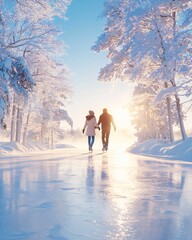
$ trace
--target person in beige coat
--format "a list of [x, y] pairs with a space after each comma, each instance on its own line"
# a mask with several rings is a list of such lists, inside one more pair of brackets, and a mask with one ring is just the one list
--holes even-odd
[[100, 129], [99, 128], [97, 124], [96, 117], [95, 118], [94, 113], [91, 109], [89, 112], [89, 115], [86, 116], [86, 120], [82, 131], [84, 133], [86, 129], [86, 134], [88, 137], [88, 143], [89, 151], [93, 152], [93, 145], [95, 140], [96, 130], [95, 132], [96, 128]]

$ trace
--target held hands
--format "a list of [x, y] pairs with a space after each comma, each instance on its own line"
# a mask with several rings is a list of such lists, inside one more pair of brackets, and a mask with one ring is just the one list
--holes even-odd
[[[82, 131], [83, 135], [85, 131], [85, 130], [84, 128]], [[99, 130], [100, 130], [100, 127], [94, 127]]]

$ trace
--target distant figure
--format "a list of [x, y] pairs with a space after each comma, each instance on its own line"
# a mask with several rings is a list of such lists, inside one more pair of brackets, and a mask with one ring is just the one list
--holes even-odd
[[0, 124], [0, 128], [4, 129], [2, 130], [7, 130], [7, 125], [1, 118]]
[[5, 123], [3, 123], [3, 130], [7, 130], [7, 124]]
[[91, 109], [89, 112], [89, 115], [86, 116], [86, 120], [82, 131], [84, 133], [86, 128], [86, 134], [88, 137], [88, 143], [89, 151], [93, 152], [93, 146], [95, 139], [96, 132], [95, 131], [96, 128], [99, 128], [97, 124], [96, 117], [95, 118], [94, 113]]
[[101, 150], [106, 151], [108, 150], [109, 138], [111, 127], [111, 123], [113, 126], [115, 132], [116, 130], [116, 128], [112, 115], [109, 114], [106, 108], [103, 109], [103, 114], [101, 114], [99, 118], [98, 127], [101, 123], [102, 135], [102, 139], [103, 149]]

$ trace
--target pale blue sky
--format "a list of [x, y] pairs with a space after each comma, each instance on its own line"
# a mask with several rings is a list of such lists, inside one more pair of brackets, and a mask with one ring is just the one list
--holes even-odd
[[101, 16], [104, 9], [104, 0], [73, 0], [66, 14], [69, 19], [63, 24], [64, 35], [64, 39], [67, 46], [64, 62], [69, 68], [72, 73], [72, 80], [73, 90], [72, 103], [66, 108], [74, 121], [74, 128], [82, 128], [85, 120], [85, 116], [90, 109], [94, 110], [97, 118], [102, 112], [103, 107], [107, 107], [109, 111], [115, 114], [118, 112], [117, 108], [120, 108], [128, 103], [130, 99], [130, 93], [128, 84], [123, 82], [111, 83], [104, 83], [97, 80], [100, 68], [104, 66], [108, 61], [106, 57], [107, 52], [97, 54], [91, 51], [90, 49], [97, 39], [97, 37], [101, 34], [104, 27], [105, 21]]
[[[73, 88], [72, 103], [66, 107], [74, 122], [74, 128], [82, 128], [85, 120], [85, 116], [88, 112], [88, 110], [94, 110], [97, 119], [101, 113], [103, 108], [107, 107], [114, 116], [118, 128], [125, 128], [125, 123], [130, 132], [131, 128], [130, 119], [128, 119], [122, 109], [125, 105], [129, 105], [132, 100], [132, 88], [129, 83], [118, 81], [114, 83], [109, 82], [105, 83], [97, 80], [100, 68], [104, 67], [108, 60], [106, 56], [107, 52], [97, 54], [91, 51], [91, 45], [92, 47], [100, 34], [101, 34], [105, 24], [105, 19], [101, 17], [104, 9], [104, 0], [73, 0], [67, 11], [68, 20], [63, 23], [61, 27], [64, 32], [64, 40], [67, 46], [66, 55], [63, 60], [64, 62], [69, 68], [72, 74], [72, 84]], [[186, 127], [191, 129], [191, 118], [188, 117]]]

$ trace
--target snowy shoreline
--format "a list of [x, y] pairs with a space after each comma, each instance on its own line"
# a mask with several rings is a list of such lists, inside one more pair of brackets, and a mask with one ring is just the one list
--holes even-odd
[[[50, 150], [52, 149], [49, 149], [40, 145], [30, 144], [29, 144], [26, 146], [23, 145], [23, 144], [15, 142], [0, 142], [0, 155], [10, 154], [26, 152], [44, 151]], [[74, 148], [74, 146], [67, 144], [56, 144], [54, 147], [54, 149], [65, 148]]]
[[184, 141], [181, 140], [175, 141], [171, 143], [167, 143], [163, 141], [157, 140], [151, 139], [153, 140], [148, 140], [142, 143], [137, 143], [128, 148], [127, 150], [131, 153], [142, 155], [157, 157], [160, 157], [168, 159], [180, 160], [192, 162], [192, 137], [188, 138]]
[[[131, 146], [127, 149], [127, 151], [134, 154], [143, 155], [151, 157], [158, 157], [171, 160], [180, 160], [185, 161], [192, 162], [192, 137], [188, 138], [184, 141], [180, 140], [170, 143], [168, 143], [164, 141], [156, 140], [154, 139], [148, 140], [142, 143], [136, 143]], [[15, 154], [13, 153], [24, 152], [44, 151], [49, 150], [46, 148], [41, 146], [35, 145], [31, 145], [25, 146], [19, 143], [13, 142], [0, 142], [0, 155]], [[54, 149], [67, 148], [74, 148], [74, 146], [67, 144], [57, 144], [54, 148]]]

